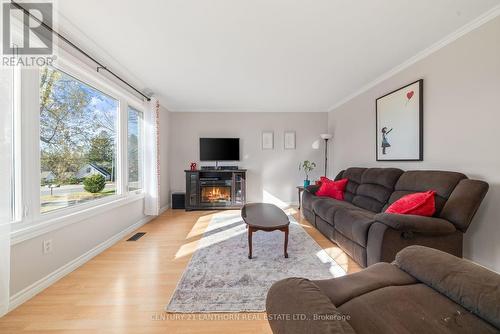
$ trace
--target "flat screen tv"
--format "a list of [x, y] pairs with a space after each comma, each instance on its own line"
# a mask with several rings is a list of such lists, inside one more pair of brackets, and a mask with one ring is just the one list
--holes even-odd
[[239, 138], [200, 138], [200, 161], [240, 161], [239, 144]]

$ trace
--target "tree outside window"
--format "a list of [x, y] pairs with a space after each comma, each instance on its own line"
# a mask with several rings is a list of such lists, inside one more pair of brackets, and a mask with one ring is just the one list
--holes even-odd
[[[46, 212], [102, 198], [116, 193], [116, 145], [118, 101], [88, 85], [54, 68], [42, 68], [40, 79], [40, 141], [41, 163], [41, 211]], [[97, 193], [91, 193], [84, 190], [83, 180], [96, 174], [102, 175], [106, 181], [104, 189]]]
[[142, 152], [141, 148], [143, 119], [143, 113], [133, 108], [129, 107], [128, 110], [128, 178], [128, 189], [131, 191], [142, 189]]

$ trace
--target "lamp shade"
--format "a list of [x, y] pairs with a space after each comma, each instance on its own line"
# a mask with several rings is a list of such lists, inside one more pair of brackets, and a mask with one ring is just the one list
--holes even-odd
[[320, 137], [325, 140], [327, 140], [333, 138], [333, 135], [329, 134], [321, 134]]

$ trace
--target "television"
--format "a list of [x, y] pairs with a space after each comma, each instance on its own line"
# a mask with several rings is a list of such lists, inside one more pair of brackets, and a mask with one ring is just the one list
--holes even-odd
[[239, 144], [239, 138], [200, 138], [200, 161], [240, 161]]

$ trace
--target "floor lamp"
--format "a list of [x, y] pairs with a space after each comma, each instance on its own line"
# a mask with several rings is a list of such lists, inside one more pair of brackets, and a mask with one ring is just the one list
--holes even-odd
[[321, 134], [320, 136], [325, 142], [325, 170], [324, 175], [326, 178], [327, 174], [328, 158], [328, 140], [332, 138], [333, 136], [330, 134]]

